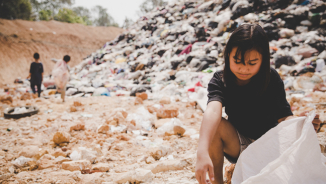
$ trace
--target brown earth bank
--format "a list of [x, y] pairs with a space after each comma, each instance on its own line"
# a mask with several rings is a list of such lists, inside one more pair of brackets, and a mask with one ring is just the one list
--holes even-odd
[[45, 75], [50, 74], [54, 65], [50, 58], [62, 59], [65, 54], [70, 55], [72, 59], [69, 65], [73, 66], [79, 63], [85, 57], [98, 49], [108, 41], [113, 39], [124, 31], [123, 29], [112, 27], [94, 27], [77, 24], [72, 24], [53, 21], [42, 21], [36, 22], [20, 20], [8, 20], [0, 19], [0, 83], [12, 83], [16, 78], [20, 77], [24, 80], [28, 75], [30, 65], [33, 60], [33, 53], [38, 52], [45, 71]]

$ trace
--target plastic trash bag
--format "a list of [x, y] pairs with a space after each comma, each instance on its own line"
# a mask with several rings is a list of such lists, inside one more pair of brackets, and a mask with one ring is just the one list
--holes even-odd
[[231, 183], [234, 184], [255, 184], [259, 183], [270, 184], [303, 184], [312, 183], [317, 184], [325, 183], [326, 179], [326, 157], [321, 152], [316, 133], [313, 126], [312, 122], [315, 116], [315, 112], [311, 112], [307, 117], [301, 117], [285, 121], [269, 131], [260, 138], [251, 144], [240, 156], [237, 162], [233, 175]]
[[69, 73], [66, 62], [62, 60], [60, 60], [60, 61], [56, 63], [52, 72], [56, 86], [60, 88], [64, 88], [66, 85], [68, 81], [70, 76]]

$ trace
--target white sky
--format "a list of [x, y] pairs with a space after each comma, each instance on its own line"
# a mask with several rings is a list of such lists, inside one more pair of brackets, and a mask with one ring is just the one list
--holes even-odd
[[139, 9], [140, 4], [145, 0], [75, 0], [75, 2], [74, 7], [79, 6], [88, 7], [86, 8], [90, 9], [97, 5], [101, 5], [102, 7], [107, 8], [108, 12], [121, 27], [126, 17], [133, 19], [135, 21], [139, 18], [136, 12], [140, 10]]

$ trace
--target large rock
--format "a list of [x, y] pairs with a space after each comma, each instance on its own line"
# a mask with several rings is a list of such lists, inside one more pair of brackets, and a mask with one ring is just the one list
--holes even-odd
[[55, 162], [52, 160], [50, 160], [46, 158], [39, 160], [38, 169], [42, 170], [43, 169], [51, 168], [55, 166]]
[[141, 183], [150, 182], [153, 178], [154, 177], [153, 173], [149, 170], [138, 168], [138, 169], [126, 173], [121, 175], [120, 177], [119, 175], [115, 181], [117, 183], [125, 184], [126, 182], [137, 183]]
[[36, 146], [26, 146], [28, 147], [23, 147], [21, 153], [20, 151], [19, 156], [23, 156], [27, 158], [32, 158], [36, 155], [38, 154], [39, 150], [40, 149]]
[[182, 127], [177, 125], [175, 126], [174, 127], [174, 134], [177, 135], [183, 136], [183, 135], [185, 132], [186, 130]]
[[70, 131], [76, 131], [85, 130], [85, 123], [84, 122], [80, 122], [70, 127]]
[[143, 100], [147, 100], [148, 98], [148, 96], [146, 92], [141, 92], [143, 93], [136, 93], [136, 97], [138, 97], [142, 99]]
[[57, 144], [65, 143], [69, 143], [70, 139], [70, 134], [66, 132], [56, 132], [53, 137], [53, 142]]
[[62, 165], [62, 169], [72, 171], [73, 171], [90, 170], [92, 167], [91, 162], [87, 160], [80, 160], [78, 161], [63, 162]]
[[158, 110], [156, 116], [157, 114], [157, 118], [173, 118], [178, 116], [179, 115], [178, 108], [176, 107], [165, 107], [163, 108]]
[[60, 156], [65, 157], [67, 156], [67, 153], [62, 151], [62, 149], [57, 149], [53, 154], [52, 152], [52, 156], [56, 157], [56, 158]]
[[92, 170], [104, 172], [108, 172], [110, 169], [110, 165], [106, 163], [100, 163], [93, 165]]
[[151, 148], [150, 153], [150, 154], [155, 160], [159, 160], [161, 158], [165, 156], [171, 152], [171, 149], [165, 146], [161, 146], [159, 147]]
[[159, 100], [160, 104], [170, 104], [171, 102], [170, 97], [163, 97], [160, 101]]
[[143, 104], [143, 101], [140, 97], [136, 97], [134, 103], [134, 105], [138, 105]]
[[110, 129], [109, 125], [105, 124], [101, 125], [98, 129], [97, 132], [100, 133], [106, 134]]
[[162, 126], [166, 123], [172, 120], [170, 119], [160, 119], [156, 121], [155, 124], [155, 128], [158, 128]]
[[147, 169], [151, 170], [153, 174], [155, 174], [161, 172], [169, 171], [182, 170], [187, 166], [189, 165], [187, 161], [185, 160], [166, 160], [168, 161], [164, 161], [154, 164], [148, 166]]

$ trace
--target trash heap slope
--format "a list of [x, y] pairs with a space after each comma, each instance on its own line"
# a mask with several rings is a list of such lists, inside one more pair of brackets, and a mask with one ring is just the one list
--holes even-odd
[[[223, 51], [229, 37], [238, 26], [245, 23], [256, 23], [261, 25], [266, 32], [270, 40], [271, 66], [277, 69], [285, 81], [286, 89], [291, 90], [311, 90], [315, 85], [324, 82], [326, 72], [323, 68], [326, 59], [325, 44], [326, 7], [325, 2], [319, 0], [309, 1], [246, 1], [217, 0], [205, 1], [173, 1], [164, 7], [158, 7], [141, 18], [125, 32], [112, 41], [107, 43], [100, 49], [84, 60], [71, 71], [71, 79], [67, 88], [73, 88], [70, 95], [78, 94], [82, 96], [88, 94], [107, 95], [109, 91], [113, 95], [135, 95], [135, 92], [148, 91], [153, 92], [154, 98], [161, 98], [159, 94], [185, 96], [201, 101], [204, 110], [206, 102], [205, 95], [208, 83], [214, 72], [223, 70], [224, 66]], [[315, 73], [305, 80], [297, 81], [300, 76], [309, 72]], [[95, 90], [101, 86], [101, 90]]]
[[26, 78], [28, 75], [30, 64], [33, 60], [33, 56], [34, 52], [38, 52], [41, 56], [41, 60], [44, 66], [45, 74], [50, 74], [54, 65], [50, 58], [61, 59], [66, 54], [72, 55], [72, 66], [79, 63], [87, 54], [102, 46], [105, 42], [114, 38], [123, 31], [122, 29], [113, 27], [96, 27], [86, 26], [79, 24], [71, 24], [54, 21], [41, 21], [37, 22], [20, 20], [8, 20], [0, 19], [0, 77], [1, 83], [11, 83], [18, 77]]

